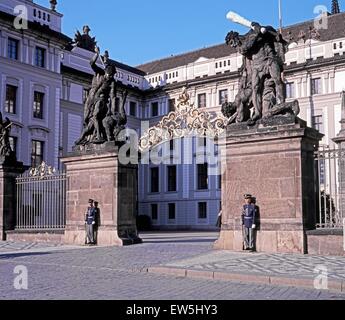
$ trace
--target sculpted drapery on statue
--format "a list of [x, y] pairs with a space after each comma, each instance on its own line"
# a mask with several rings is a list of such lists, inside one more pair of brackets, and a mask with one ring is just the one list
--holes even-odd
[[228, 18], [233, 21], [252, 28], [247, 34], [241, 35], [233, 31], [229, 32], [226, 38], [226, 44], [236, 48], [243, 57], [243, 63], [240, 72], [239, 90], [234, 102], [224, 104], [222, 108], [223, 114], [229, 119], [229, 123], [237, 122], [238, 123], [246, 122], [250, 125], [254, 125], [258, 120], [265, 119], [278, 115], [292, 115], [297, 116], [299, 112], [298, 100], [286, 104], [285, 97], [285, 87], [282, 76], [287, 48], [287, 43], [279, 32], [270, 26], [264, 27], [255, 22], [249, 22], [243, 18], [233, 13], [229, 13]]
[[[119, 110], [117, 110], [117, 88], [115, 79], [116, 69], [109, 60], [107, 51], [104, 57], [100, 57], [100, 52], [97, 46], [95, 50], [96, 53], [89, 63], [95, 74], [92, 81], [92, 85], [84, 107], [84, 122], [83, 131], [80, 138], [76, 143], [77, 146], [91, 144], [102, 144], [108, 141], [115, 141], [120, 131], [125, 128], [127, 121], [126, 113], [124, 108], [126, 102], [127, 94], [126, 90], [122, 95], [122, 103], [120, 103]], [[104, 68], [99, 67], [97, 64], [98, 58], [100, 58]]]

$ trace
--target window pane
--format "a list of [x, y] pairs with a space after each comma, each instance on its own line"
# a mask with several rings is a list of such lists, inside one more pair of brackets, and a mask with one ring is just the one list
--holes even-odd
[[152, 220], [158, 220], [158, 205], [156, 204], [151, 204], [151, 216]]
[[32, 144], [31, 161], [31, 165], [32, 167], [36, 167], [40, 165], [42, 163], [43, 159], [43, 152], [44, 144], [42, 141], [32, 140]]
[[174, 203], [170, 203], [172, 204], [168, 204], [168, 210], [169, 212], [168, 211], [169, 220], [175, 220], [176, 218], [176, 207]]
[[17, 137], [11, 137], [10, 135], [9, 140], [10, 146], [13, 153], [17, 156]]
[[219, 91], [219, 104], [222, 105], [223, 105], [223, 104], [228, 102], [228, 90], [223, 90]]
[[18, 60], [18, 48], [19, 44], [18, 40], [12, 39], [13, 38], [8, 38], [8, 58], [16, 60]]
[[33, 110], [33, 114], [34, 118], [37, 118], [42, 119], [43, 117], [43, 108], [44, 98], [44, 94], [39, 92], [34, 92], [34, 99]]
[[198, 107], [201, 108], [206, 108], [206, 94], [199, 94], [198, 97]]
[[324, 133], [323, 118], [323, 116], [321, 115], [316, 115], [318, 116], [313, 116], [312, 119], [312, 127], [317, 130], [321, 133]]
[[319, 94], [321, 94], [321, 79], [319, 78], [315, 78], [317, 79], [312, 79], [311, 92], [312, 95]]
[[168, 103], [169, 107], [169, 113], [175, 111], [175, 99], [169, 99]]
[[45, 49], [37, 47], [36, 46], [35, 57], [35, 64], [36, 66], [44, 68], [45, 66]]
[[136, 112], [137, 106], [136, 102], [130, 102], [130, 115], [134, 117], [136, 117]]
[[201, 219], [207, 219], [207, 203], [205, 202], [203, 202], [198, 204], [198, 218]]
[[154, 102], [156, 103], [152, 103], [151, 108], [152, 106], [152, 117], [154, 117], [158, 116], [158, 102]]
[[151, 168], [151, 192], [155, 192], [153, 193], [159, 192], [159, 168]]
[[16, 112], [16, 101], [17, 91], [17, 87], [9, 85], [7, 85], [6, 88], [6, 95], [5, 108], [5, 112], [15, 114]]
[[294, 98], [295, 96], [295, 87], [294, 83], [287, 83], [286, 86], [286, 98]]
[[171, 192], [175, 192], [177, 189], [176, 172], [176, 166], [168, 166], [168, 191]]
[[198, 164], [198, 169], [197, 167], [198, 173], [198, 189], [200, 190], [204, 190], [208, 189], [208, 165], [207, 163], [205, 164]]

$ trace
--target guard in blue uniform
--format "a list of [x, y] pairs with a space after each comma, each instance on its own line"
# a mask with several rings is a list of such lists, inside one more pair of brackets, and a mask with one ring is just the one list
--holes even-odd
[[257, 212], [257, 208], [255, 204], [253, 203], [253, 199], [252, 195], [246, 194], [245, 197], [246, 204], [243, 207], [242, 216], [243, 234], [244, 246], [244, 250], [246, 250], [255, 251], [254, 236], [254, 232], [256, 228], [255, 222], [256, 220]]
[[93, 206], [94, 202], [91, 198], [89, 201], [89, 206], [85, 215], [86, 235], [86, 239], [85, 243], [90, 245], [94, 245], [95, 244], [94, 235], [94, 227], [96, 223], [96, 211], [94, 205]]

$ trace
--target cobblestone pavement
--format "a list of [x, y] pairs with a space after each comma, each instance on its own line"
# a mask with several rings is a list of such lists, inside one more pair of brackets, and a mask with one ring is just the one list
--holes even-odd
[[[156, 234], [143, 236], [147, 242], [141, 245], [121, 248], [82, 248], [47, 245], [27, 245], [25, 250], [24, 244], [12, 243], [7, 252], [3, 247], [4, 243], [0, 243], [3, 250], [0, 254], [0, 299], [119, 299], [186, 300], [203, 299], [207, 300], [218, 299], [275, 299], [279, 300], [292, 299], [345, 299], [345, 295], [331, 292], [264, 285], [257, 285], [211, 280], [182, 278], [144, 273], [146, 267], [173, 263], [177, 261], [186, 261], [191, 258], [204, 257], [211, 253], [214, 235], [186, 234]], [[25, 266], [28, 271], [28, 290], [15, 290], [13, 284], [15, 276], [14, 268], [19, 265]], [[16, 250], [12, 248], [23, 248]]]
[[0, 242], [0, 253], [5, 252], [13, 251], [28, 250], [36, 249], [57, 248], [62, 246], [58, 244], [54, 244], [44, 243], [46, 244], [32, 242], [34, 243], [28, 242]]
[[247, 273], [260, 275], [264, 274], [267, 275], [290, 276], [305, 278], [315, 278], [315, 268], [326, 267], [330, 279], [345, 280], [345, 257], [334, 257], [282, 254], [270, 254], [234, 253], [226, 251], [213, 251], [205, 254], [179, 261], [166, 264], [166, 266], [196, 270], [208, 270], [224, 272]]

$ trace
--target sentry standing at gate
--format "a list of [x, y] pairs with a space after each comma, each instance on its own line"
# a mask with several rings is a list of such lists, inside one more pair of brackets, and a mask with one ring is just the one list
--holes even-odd
[[85, 244], [92, 245], [96, 244], [95, 243], [94, 236], [94, 227], [96, 223], [96, 211], [94, 206], [93, 205], [94, 202], [91, 198], [89, 201], [89, 206], [86, 213], [85, 217], [86, 233], [86, 239]]
[[255, 251], [254, 234], [256, 227], [255, 223], [257, 215], [257, 209], [254, 203], [253, 202], [253, 198], [251, 195], [247, 194], [245, 197], [246, 204], [243, 206], [242, 217], [243, 232], [244, 246], [244, 250], [249, 250], [253, 252]]

